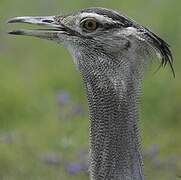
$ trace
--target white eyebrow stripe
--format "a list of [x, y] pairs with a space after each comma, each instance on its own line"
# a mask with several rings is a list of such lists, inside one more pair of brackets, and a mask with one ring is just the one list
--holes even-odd
[[101, 15], [96, 13], [87, 13], [85, 12], [81, 14], [81, 18], [90, 17], [96, 18], [98, 20], [102, 22], [116, 23], [123, 24], [119, 21], [116, 21], [109, 17], [105, 15]]
[[121, 32], [127, 34], [127, 36], [132, 35], [137, 35], [138, 33], [138, 29], [137, 29], [134, 27], [128, 27], [126, 28]]
[[144, 33], [140, 32], [139, 31], [137, 28], [133, 27], [128, 27], [124, 29], [121, 31], [121, 34], [123, 34], [127, 36], [133, 35], [137, 37], [139, 40], [144, 41], [146, 40], [138, 35], [142, 34]]

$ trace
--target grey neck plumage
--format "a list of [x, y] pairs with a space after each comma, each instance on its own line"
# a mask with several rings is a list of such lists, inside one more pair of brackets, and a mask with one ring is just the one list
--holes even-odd
[[100, 87], [97, 83], [96, 76], [93, 79], [86, 83], [89, 101], [89, 105], [91, 118], [91, 126], [90, 139], [91, 141], [90, 168], [92, 180], [143, 180], [142, 164], [142, 160], [139, 147], [139, 131], [137, 126], [138, 120], [137, 104], [136, 100], [134, 96], [135, 94], [133, 85], [131, 81], [123, 88], [123, 84], [119, 81], [115, 82], [119, 87], [119, 91], [125, 91], [124, 96], [120, 97], [119, 93], [112, 83], [107, 80], [106, 83], [110, 83], [108, 88], [104, 87]]
[[[140, 151], [140, 144], [138, 124], [138, 112], [137, 101], [139, 97], [141, 78], [138, 77], [137, 71], [133, 72], [132, 66], [128, 64], [124, 64], [124, 66], [118, 61], [111, 59], [106, 61], [102, 58], [86, 60], [87, 64], [81, 62], [80, 56], [78, 65], [84, 80], [86, 87], [88, 98], [90, 114], [91, 119], [90, 124], [90, 174], [91, 180], [144, 180], [143, 173], [143, 166], [142, 157]], [[95, 62], [102, 61], [101, 64]], [[82, 56], [82, 62], [84, 59]]]

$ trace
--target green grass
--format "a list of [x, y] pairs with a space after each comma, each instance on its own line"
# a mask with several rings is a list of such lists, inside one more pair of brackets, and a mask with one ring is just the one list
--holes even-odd
[[[176, 0], [170, 0], [148, 1], [142, 0], [134, 1], [130, 0], [124, 1], [85, 1], [81, 0], [75, 1], [46, 1], [34, 0], [30, 1], [16, 0], [12, 1], [8, 0], [1, 0], [0, 5], [1, 18], [0, 23], [0, 179], [5, 180], [67, 180], [84, 180], [88, 179], [88, 175], [82, 172], [75, 175], [69, 175], [65, 170], [65, 165], [70, 162], [76, 162], [80, 160], [78, 153], [81, 149], [88, 149], [88, 142], [89, 124], [87, 110], [86, 110], [84, 115], [68, 116], [61, 118], [61, 115], [69, 110], [74, 103], [81, 103], [87, 109], [87, 102], [79, 73], [76, 70], [71, 57], [65, 48], [51, 42], [25, 37], [11, 37], [5, 33], [7, 29], [12, 29], [4, 23], [9, 17], [27, 15], [48, 15], [57, 14], [60, 12], [70, 12], [82, 8], [90, 6], [102, 6], [119, 10], [135, 18], [134, 19], [147, 26], [159, 34], [171, 44], [175, 59], [176, 78], [174, 79], [169, 68], [162, 69], [154, 75], [154, 71], [159, 63], [151, 63], [143, 83], [143, 93], [140, 107], [142, 138], [145, 149], [149, 149], [152, 145], [156, 144], [159, 148], [156, 160], [165, 161], [176, 158], [177, 161], [176, 166], [170, 165], [153, 166], [152, 159], [148, 157], [145, 158], [145, 173], [148, 180], [175, 180], [177, 176], [181, 175], [181, 146], [180, 142], [181, 116], [181, 94], [180, 73], [181, 65], [180, 60], [181, 54], [180, 50], [181, 35], [180, 37], [181, 24], [180, 1]], [[42, 161], [42, 155], [54, 153], [60, 158], [60, 165], [54, 165], [48, 164]], [[65, 107], [58, 105], [57, 96], [62, 91], [68, 92], [71, 97], [71, 102]], [[14, 28], [23, 27], [15, 24]]]

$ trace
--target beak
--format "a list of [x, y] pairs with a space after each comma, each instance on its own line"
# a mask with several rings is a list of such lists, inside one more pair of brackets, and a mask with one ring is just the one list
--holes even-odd
[[16, 17], [9, 20], [8, 21], [7, 23], [25, 23], [29, 24], [42, 25], [51, 28], [43, 29], [39, 29], [27, 30], [23, 29], [19, 30], [15, 30], [8, 32], [9, 34], [16, 35], [20, 35], [31, 36], [38, 37], [40, 38], [53, 40], [58, 38], [58, 34], [66, 34], [66, 29], [62, 24], [61, 26], [60, 21], [58, 22], [56, 22], [56, 16], [52, 16], [38, 17], [32, 17], [26, 16], [28, 17]]

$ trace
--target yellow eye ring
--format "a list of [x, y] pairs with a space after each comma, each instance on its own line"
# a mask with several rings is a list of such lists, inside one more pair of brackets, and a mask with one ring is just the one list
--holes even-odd
[[85, 30], [91, 32], [96, 30], [98, 26], [98, 24], [96, 20], [97, 19], [90, 18], [86, 18], [88, 19], [84, 19], [82, 23], [81, 21], [81, 27]]

